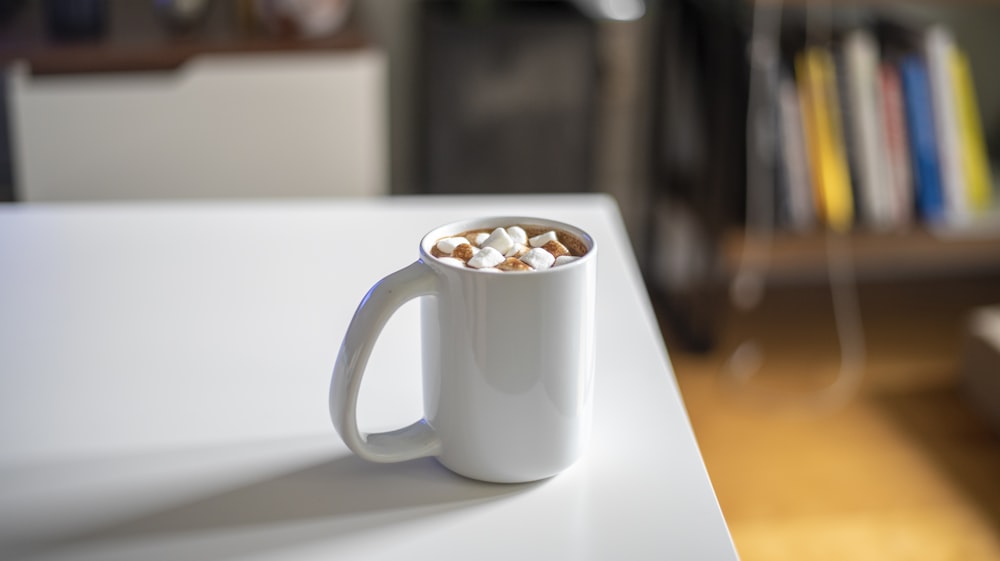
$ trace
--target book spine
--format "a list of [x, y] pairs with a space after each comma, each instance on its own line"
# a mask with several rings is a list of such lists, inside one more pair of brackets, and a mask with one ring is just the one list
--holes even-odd
[[970, 210], [975, 214], [991, 209], [993, 202], [992, 183], [987, 153], [981, 126], [981, 121], [971, 72], [967, 58], [959, 48], [952, 50], [951, 71], [955, 92], [962, 163], [967, 181], [967, 194]]
[[841, 129], [836, 77], [832, 57], [828, 50], [812, 46], [797, 58], [796, 65], [804, 83], [809, 104], [810, 124], [807, 128], [812, 138], [811, 158], [817, 197], [821, 202], [822, 216], [829, 227], [841, 231], [849, 229], [853, 221], [853, 202]]
[[814, 224], [815, 214], [809, 174], [809, 165], [800, 102], [793, 79], [786, 75], [781, 78], [778, 91], [778, 104], [782, 145], [782, 153], [781, 162], [784, 174], [785, 199], [788, 223], [793, 229], [800, 230], [808, 229]]
[[918, 55], [910, 55], [903, 59], [900, 65], [900, 73], [903, 86], [907, 122], [917, 205], [921, 217], [929, 223], [940, 223], [945, 217], [945, 210], [941, 190], [936, 137], [932, 103], [926, 65]]
[[912, 222], [914, 209], [914, 188], [911, 170], [911, 164], [902, 88], [898, 69], [892, 63], [882, 62], [879, 69], [882, 98], [882, 114], [884, 125], [887, 160], [890, 164], [886, 167], [889, 177], [889, 187], [896, 202], [894, 208], [897, 213], [895, 217], [896, 224], [904, 227]]
[[953, 225], [965, 224], [969, 219], [968, 190], [961, 158], [955, 94], [950, 70], [954, 43], [949, 32], [941, 26], [935, 26], [928, 30], [925, 37], [925, 50], [929, 76], [936, 135], [938, 147], [941, 182], [946, 210], [946, 220]]
[[864, 220], [865, 205], [858, 180], [859, 172], [859, 161], [858, 146], [854, 141], [854, 112], [853, 101], [850, 94], [846, 77], [847, 72], [844, 54], [842, 50], [831, 50], [834, 73], [834, 86], [836, 90], [837, 98], [836, 113], [843, 146], [844, 160], [847, 171], [847, 180], [852, 194], [852, 213], [855, 224]]
[[819, 141], [817, 137], [817, 129], [815, 105], [815, 99], [804, 52], [797, 54], [794, 61], [795, 77], [801, 114], [808, 175], [811, 188], [814, 216], [821, 221], [825, 221], [825, 211], [822, 187]]
[[850, 105], [850, 128], [857, 164], [857, 179], [863, 220], [870, 226], [880, 230], [895, 226], [897, 213], [894, 208], [895, 201], [891, 195], [887, 169], [888, 157], [883, 126], [884, 120], [881, 115], [881, 84], [878, 78], [877, 64], [879, 56], [877, 43], [868, 31], [858, 30], [847, 36], [844, 42], [845, 76], [849, 100], [845, 105]]

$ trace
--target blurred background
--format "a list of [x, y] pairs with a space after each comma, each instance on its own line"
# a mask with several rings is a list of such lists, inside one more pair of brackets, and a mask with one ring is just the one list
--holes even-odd
[[1000, 176], [1000, 3], [990, 0], [895, 2], [888, 0], [538, 0], [0, 0], [0, 201], [18, 203], [60, 201], [370, 197], [446, 194], [608, 193], [618, 200], [710, 473], [742, 559], [1000, 559], [1000, 260], [997, 180]]

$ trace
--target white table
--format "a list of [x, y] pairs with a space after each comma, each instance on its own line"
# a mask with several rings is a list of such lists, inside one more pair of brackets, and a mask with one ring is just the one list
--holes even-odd
[[[723, 560], [737, 558], [700, 455], [617, 208], [611, 198], [594, 197], [432, 198], [311, 202], [108, 204], [0, 206], [0, 558], [99, 560], [304, 559], [465, 559]], [[378, 278], [415, 260], [419, 238], [437, 224], [487, 214], [529, 214], [565, 221], [586, 228], [600, 244], [595, 424], [592, 448], [581, 462], [552, 480], [526, 485], [487, 485], [457, 477], [429, 459], [391, 465], [370, 464], [351, 455], [333, 430], [326, 411], [329, 376], [343, 332], [362, 295]], [[399, 427], [420, 416], [418, 305], [410, 302], [393, 318], [375, 349], [361, 394], [360, 413], [363, 430]]]

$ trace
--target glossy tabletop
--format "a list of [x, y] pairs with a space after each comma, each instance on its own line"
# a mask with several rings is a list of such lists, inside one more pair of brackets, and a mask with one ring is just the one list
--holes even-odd
[[[601, 195], [580, 196], [397, 198], [375, 200], [214, 203], [128, 203], [0, 206], [0, 559], [126, 560], [296, 559], [464, 559], [723, 560], [737, 557], [701, 458], [615, 202]], [[330, 373], [343, 333], [362, 296], [377, 279], [416, 260], [418, 240], [436, 225], [482, 215], [535, 215], [575, 224], [591, 233], [599, 245], [594, 433], [588, 454], [568, 471], [543, 482], [520, 485], [485, 484], [458, 477], [429, 459], [393, 464], [371, 464], [351, 455], [331, 426], [326, 404]], [[362, 387], [359, 416], [363, 431], [394, 429], [420, 418], [418, 303], [410, 302], [391, 320], [376, 346]]]

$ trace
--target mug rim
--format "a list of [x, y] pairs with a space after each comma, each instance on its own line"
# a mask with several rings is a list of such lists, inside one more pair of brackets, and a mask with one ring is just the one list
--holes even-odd
[[505, 227], [516, 225], [543, 226], [564, 231], [579, 238], [588, 248], [586, 253], [578, 259], [564, 265], [541, 270], [503, 272], [501, 276], [532, 274], [543, 274], [575, 269], [582, 266], [594, 259], [597, 252], [597, 243], [591, 235], [581, 228], [561, 221], [529, 216], [488, 216], [456, 221], [435, 227], [422, 237], [419, 244], [420, 258], [426, 264], [435, 263], [450, 270], [463, 271], [472, 274], [498, 275], [497, 273], [484, 271], [465, 266], [461, 267], [445, 263], [432, 255], [430, 251], [431, 245], [449, 233], [454, 234], [474, 229]]

